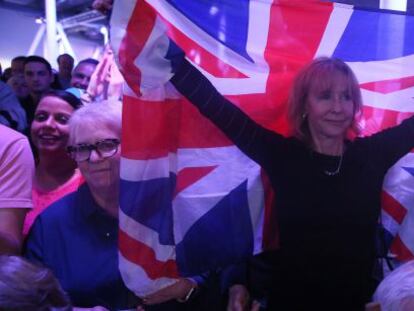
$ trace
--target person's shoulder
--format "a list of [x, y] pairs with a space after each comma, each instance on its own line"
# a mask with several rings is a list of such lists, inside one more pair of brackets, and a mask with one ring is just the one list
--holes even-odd
[[3, 145], [7, 144], [11, 144], [14, 142], [21, 140], [26, 141], [28, 140], [26, 136], [4, 125], [0, 124], [0, 143]]
[[73, 211], [73, 206], [76, 196], [76, 191], [70, 193], [66, 195], [54, 202], [41, 213], [38, 217], [41, 218], [42, 222], [51, 223], [57, 223], [62, 221], [65, 222], [70, 218]]

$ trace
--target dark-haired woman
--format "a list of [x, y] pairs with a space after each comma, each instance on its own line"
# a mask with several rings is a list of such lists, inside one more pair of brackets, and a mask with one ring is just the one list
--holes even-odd
[[38, 156], [33, 185], [32, 195], [34, 207], [26, 216], [23, 232], [27, 234], [36, 217], [51, 204], [65, 195], [76, 190], [83, 181], [82, 177], [75, 162], [68, 155], [65, 148], [68, 140], [68, 121], [74, 111], [81, 106], [80, 100], [68, 92], [57, 90], [49, 92], [42, 97], [36, 109], [34, 119], [31, 125], [31, 136], [32, 144], [36, 149]]

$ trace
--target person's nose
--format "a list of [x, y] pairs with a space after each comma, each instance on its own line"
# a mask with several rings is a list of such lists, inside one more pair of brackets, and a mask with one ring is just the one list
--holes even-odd
[[52, 128], [55, 128], [56, 127], [56, 123], [53, 117], [54, 116], [49, 116], [45, 121], [45, 123], [44, 121], [45, 126]]
[[338, 95], [334, 95], [332, 99], [332, 110], [335, 112], [341, 112], [343, 109], [343, 98], [342, 96], [337, 94]]
[[86, 90], [89, 84], [89, 79], [86, 77], [84, 77], [81, 81], [80, 83], [82, 87], [82, 88]]
[[89, 158], [89, 162], [98, 162], [103, 160], [104, 159], [96, 149], [92, 150], [91, 149], [91, 153]]

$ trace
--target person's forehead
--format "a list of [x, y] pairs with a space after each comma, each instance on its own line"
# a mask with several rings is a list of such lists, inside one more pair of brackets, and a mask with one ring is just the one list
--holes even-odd
[[25, 71], [48, 71], [48, 69], [46, 65], [40, 62], [28, 62], [30, 63], [26, 63], [24, 69], [25, 67]]
[[119, 138], [118, 132], [112, 125], [104, 123], [96, 123], [90, 120], [77, 126], [74, 135], [74, 142], [78, 144], [79, 143], [94, 143], [101, 140], [109, 138]]
[[312, 80], [309, 86], [309, 90], [318, 92], [321, 91], [330, 91], [334, 89], [338, 89], [349, 90], [351, 86], [347, 75], [341, 72], [335, 71], [331, 72], [324, 72], [319, 75], [317, 79]]
[[74, 73], [77, 73], [90, 74], [88, 75], [92, 74], [96, 66], [92, 64], [86, 63], [81, 63], [76, 66], [74, 70]]
[[16, 60], [12, 60], [11, 65], [12, 66], [24, 66], [24, 60], [20, 60], [18, 59]]
[[73, 58], [69, 57], [71, 56], [63, 55], [65, 56], [61, 56], [59, 59], [59, 63], [73, 63]]

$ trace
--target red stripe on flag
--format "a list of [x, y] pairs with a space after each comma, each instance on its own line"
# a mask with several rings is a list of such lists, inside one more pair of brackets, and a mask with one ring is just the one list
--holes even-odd
[[413, 254], [406, 246], [397, 234], [390, 248], [391, 253], [395, 254], [397, 256], [396, 259], [403, 261], [411, 260], [414, 259], [414, 255]]
[[205, 49], [196, 42], [189, 38], [167, 21], [164, 18], [164, 20], [168, 26], [168, 34], [171, 39], [175, 42], [184, 50], [187, 57], [202, 68], [207, 71], [211, 74], [216, 77], [237, 78], [247, 78], [247, 76], [232, 66], [219, 60], [216, 55], [214, 55]]
[[166, 19], [162, 15], [158, 15], [164, 22], [167, 27], [167, 33], [170, 38], [185, 51], [186, 56], [202, 68], [207, 71], [211, 74], [216, 77], [237, 78], [247, 78], [247, 76], [232, 66], [219, 60], [218, 56], [211, 53], [204, 48], [195, 41], [190, 38], [182, 32]]
[[138, 0], [135, 6], [130, 19], [123, 39], [121, 42], [118, 53], [119, 54], [120, 70], [127, 83], [137, 95], [140, 95], [141, 73], [134, 63], [135, 60], [141, 52], [145, 45], [151, 33], [155, 23], [156, 15], [153, 9], [143, 0]]
[[128, 234], [121, 230], [119, 230], [119, 250], [123, 257], [129, 261], [141, 267], [145, 271], [149, 278], [153, 280], [159, 278], [163, 277], [172, 278], [179, 278], [178, 269], [175, 260], [169, 260], [165, 262], [160, 261], [156, 259], [154, 250], [148, 246], [132, 238]]
[[176, 152], [178, 144], [178, 116], [180, 113], [180, 107], [176, 100], [166, 100], [163, 102], [149, 102], [136, 98], [124, 96], [123, 103], [123, 117], [122, 148], [121, 152], [123, 157], [131, 159], [143, 160], [164, 157], [170, 152]]
[[274, 205], [275, 195], [273, 190], [269, 179], [267, 175], [261, 169], [261, 177], [265, 195], [265, 210], [263, 230], [263, 235], [262, 246], [263, 250], [273, 250], [279, 248], [279, 230], [278, 226], [276, 208], [275, 210]]
[[193, 184], [207, 175], [217, 167], [218, 166], [208, 166], [204, 167], [191, 167], [185, 168], [179, 171], [177, 177], [177, 183], [174, 195], [175, 198], [175, 196], [186, 188]]
[[360, 85], [360, 87], [367, 90], [374, 91], [379, 93], [386, 94], [405, 89], [412, 87], [414, 87], [414, 76], [410, 76], [412, 77], [406, 77], [397, 79], [393, 79], [380, 81], [365, 83]]
[[401, 224], [407, 212], [407, 211], [398, 201], [385, 191], [382, 191], [381, 196], [382, 205], [382, 209], [386, 212], [399, 224]]
[[163, 102], [149, 102], [136, 98], [124, 95], [123, 104], [123, 117], [122, 156], [126, 158], [140, 160], [153, 159], [166, 156], [170, 152], [176, 152], [177, 148], [204, 148], [230, 146], [232, 144], [226, 136], [209, 120], [201, 115], [195, 107], [184, 99], [172, 100], [166, 100]]
[[413, 115], [413, 112], [401, 112], [392, 110], [384, 109], [377, 108], [368, 106], [363, 106], [363, 117], [365, 125], [361, 133], [365, 136], [368, 136], [378, 132], [385, 129], [395, 126], [399, 124], [404, 120]]

